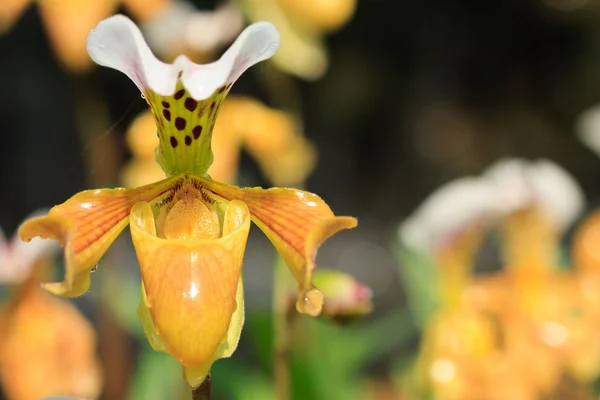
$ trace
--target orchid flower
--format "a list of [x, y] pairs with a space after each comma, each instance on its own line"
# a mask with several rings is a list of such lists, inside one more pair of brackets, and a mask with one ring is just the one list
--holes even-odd
[[[584, 199], [582, 191], [574, 179], [558, 165], [546, 160], [531, 162], [519, 159], [505, 159], [493, 164], [477, 178], [463, 178], [450, 183], [437, 191], [401, 226], [399, 234], [408, 247], [434, 254], [442, 283], [441, 303], [445, 306], [434, 315], [426, 329], [418, 368], [425, 385], [440, 393], [453, 393], [452, 398], [479, 398], [490, 392], [499, 393], [502, 398], [520, 398], [525, 392], [536, 398], [555, 389], [561, 375], [566, 372], [580, 381], [588, 382], [596, 377], [600, 344], [595, 338], [599, 323], [597, 286], [573, 271], [556, 270], [556, 252], [561, 234], [574, 222], [583, 209]], [[474, 277], [471, 270], [478, 242], [473, 240], [473, 235], [481, 237], [487, 229], [500, 223], [506, 269], [483, 278]], [[585, 230], [586, 236], [597, 237], [592, 226]]]
[[[74, 306], [43, 291], [35, 283], [41, 275], [46, 275], [49, 258], [55, 254], [60, 247], [55, 243], [36, 238], [29, 243], [22, 242], [17, 234], [8, 242], [0, 229], [0, 284], [16, 286], [17, 290], [3, 309], [0, 318], [0, 375], [3, 389], [8, 398], [21, 399], [31, 399], [52, 395], [74, 395], [89, 398], [95, 398], [100, 394], [102, 380], [99, 360], [96, 354], [96, 337], [92, 326]], [[40, 211], [31, 215], [38, 216]], [[68, 342], [68, 346], [61, 345]]]
[[70, 297], [82, 295], [89, 288], [91, 271], [128, 222], [142, 275], [142, 299], [138, 312], [151, 345], [157, 350], [168, 352], [182, 364], [187, 382], [192, 388], [201, 385], [215, 359], [230, 356], [236, 348], [244, 318], [241, 273], [242, 261], [251, 220], [265, 233], [287, 264], [298, 283], [298, 312], [319, 315], [323, 305], [323, 294], [311, 284], [317, 250], [321, 243], [338, 231], [356, 227], [356, 218], [335, 216], [323, 200], [311, 193], [293, 189], [240, 188], [213, 180], [206, 174], [212, 162], [211, 139], [218, 109], [235, 80], [249, 67], [272, 56], [279, 46], [279, 36], [274, 26], [264, 21], [247, 27], [217, 62], [198, 66], [182, 55], [171, 64], [165, 64], [154, 57], [135, 24], [124, 16], [115, 16], [99, 23], [88, 37], [87, 48], [92, 59], [98, 64], [119, 70], [130, 77], [143, 94], [155, 119], [159, 140], [155, 158], [168, 177], [164, 180], [134, 189], [105, 189], [84, 191], [50, 210], [47, 216], [30, 220], [19, 230], [24, 241], [37, 236], [58, 240], [65, 249], [65, 278], [63, 282], [43, 284], [50, 293]]

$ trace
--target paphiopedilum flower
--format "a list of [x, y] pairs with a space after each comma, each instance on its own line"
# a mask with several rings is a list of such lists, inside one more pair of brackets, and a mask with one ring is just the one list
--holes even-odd
[[182, 55], [172, 64], [162, 63], [153, 56], [136, 25], [124, 16], [115, 16], [100, 23], [88, 36], [88, 51], [95, 62], [118, 70], [128, 75], [142, 92], [154, 116], [160, 141], [156, 151], [156, 159], [168, 177], [164, 180], [142, 187], [130, 189], [105, 189], [84, 191], [50, 210], [47, 216], [27, 221], [20, 230], [24, 241], [36, 236], [57, 239], [65, 248], [65, 279], [61, 282], [44, 284], [47, 291], [64, 296], [79, 296], [89, 288], [91, 271], [121, 231], [129, 222], [142, 276], [142, 300], [139, 311], [147, 335], [154, 348], [168, 352], [183, 365], [188, 384], [194, 388], [202, 382], [215, 359], [229, 356], [235, 350], [243, 321], [243, 301], [241, 279], [242, 260], [251, 219], [266, 234], [287, 264], [298, 282], [298, 311], [312, 315], [320, 314], [324, 297], [312, 284], [316, 252], [321, 243], [338, 231], [356, 226], [356, 218], [335, 216], [322, 199], [311, 193], [293, 189], [240, 188], [212, 180], [206, 173], [212, 162], [211, 137], [219, 106], [234, 82], [248, 67], [273, 55], [279, 44], [278, 32], [270, 23], [256, 23], [247, 28], [217, 62], [198, 66]]
[[0, 228], [0, 284], [13, 286], [15, 294], [3, 305], [0, 314], [0, 376], [5, 394], [12, 399], [37, 399], [43, 396], [56, 395], [73, 395], [85, 398], [96, 398], [100, 394], [102, 379], [99, 361], [96, 352], [96, 337], [92, 326], [73, 305], [40, 289], [37, 283], [41, 276], [48, 276], [49, 257], [55, 255], [58, 247], [55, 243], [36, 238], [29, 243], [23, 243], [16, 234], [10, 241], [6, 241]]
[[[574, 273], [557, 271], [557, 252], [560, 236], [584, 208], [582, 191], [572, 177], [556, 164], [543, 160], [535, 162], [512, 159], [496, 162], [478, 178], [464, 178], [446, 185], [428, 199], [418, 211], [401, 226], [400, 235], [404, 243], [412, 248], [432, 254], [439, 270], [442, 289], [441, 308], [426, 329], [420, 364], [426, 385], [443, 394], [443, 398], [465, 399], [486, 397], [488, 393], [500, 393], [497, 398], [538, 398], [554, 389], [561, 374], [566, 372], [583, 381], [589, 381], [596, 374], [599, 346], [595, 337], [597, 318], [582, 281]], [[506, 270], [483, 279], [474, 278], [470, 268], [481, 237], [489, 227], [502, 225], [502, 245]], [[444, 296], [450, 287], [452, 296]]]
[[553, 264], [556, 256], [560, 234], [571, 224], [581, 211], [584, 203], [582, 191], [573, 178], [557, 164], [547, 160], [531, 162], [519, 159], [507, 159], [496, 162], [479, 177], [460, 178], [443, 186], [435, 192], [400, 226], [399, 235], [402, 242], [411, 248], [432, 255], [439, 267], [443, 285], [455, 287], [450, 291], [456, 303], [457, 294], [465, 287], [473, 262], [473, 257], [478, 247], [478, 242], [491, 226], [503, 223], [503, 231], [505, 262], [510, 265], [530, 267]]

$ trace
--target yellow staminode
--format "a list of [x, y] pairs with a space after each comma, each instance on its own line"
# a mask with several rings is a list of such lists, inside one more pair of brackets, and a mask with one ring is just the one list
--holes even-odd
[[46, 289], [57, 295], [76, 296], [85, 293], [90, 283], [90, 272], [129, 222], [142, 277], [142, 300], [138, 311], [148, 339], [156, 350], [168, 352], [182, 364], [188, 384], [193, 388], [201, 384], [215, 359], [231, 356], [237, 345], [243, 322], [243, 292], [241, 280], [242, 261], [251, 220], [266, 234], [287, 264], [298, 282], [298, 311], [312, 315], [320, 314], [323, 304], [323, 294], [313, 286], [312, 278], [317, 250], [323, 242], [338, 231], [357, 226], [356, 218], [335, 216], [323, 200], [314, 194], [294, 189], [241, 188], [212, 180], [206, 173], [212, 160], [211, 135], [218, 108], [228, 89], [244, 70], [273, 54], [279, 43], [278, 33], [270, 23], [257, 23], [247, 28], [220, 60], [208, 65], [196, 65], [184, 57], [178, 57], [173, 64], [164, 64], [153, 56], [136, 26], [122, 15], [101, 22], [88, 36], [88, 50], [95, 62], [125, 72], [142, 91], [154, 114], [159, 138], [156, 157], [169, 178], [142, 187], [129, 189], [104, 189], [84, 191], [50, 210], [47, 216], [31, 219], [22, 226], [20, 233], [25, 241], [37, 236], [58, 240], [65, 249], [65, 279], [61, 282], [44, 284]]

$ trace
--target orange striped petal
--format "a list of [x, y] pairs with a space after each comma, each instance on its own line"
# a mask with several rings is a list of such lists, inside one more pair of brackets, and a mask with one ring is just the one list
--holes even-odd
[[[194, 369], [209, 362], [227, 338], [233, 315], [237, 308], [242, 307], [236, 300], [244, 252], [250, 224], [250, 216], [246, 205], [240, 201], [231, 201], [225, 212], [222, 237], [218, 239], [165, 239], [157, 237], [154, 216], [148, 203], [139, 203], [133, 207], [130, 218], [132, 237], [139, 262], [146, 296], [145, 300], [156, 336], [150, 338], [159, 349], [158, 338], [164, 348], [184, 366]], [[146, 332], [152, 331], [146, 321]], [[145, 313], [142, 307], [140, 314]]]
[[129, 212], [134, 204], [141, 201], [157, 201], [171, 192], [170, 180], [165, 180], [155, 184], [135, 189], [103, 189], [80, 192], [62, 204], [52, 208], [47, 216], [30, 219], [21, 226], [20, 233], [22, 240], [29, 241], [35, 237], [57, 240], [64, 248], [65, 260], [65, 278], [63, 282], [43, 284], [45, 289], [54, 294], [69, 297], [79, 296], [86, 292], [90, 283], [90, 272], [127, 224]]
[[336, 216], [321, 198], [314, 194], [294, 189], [275, 188], [266, 190], [261, 188], [240, 188], [209, 180], [201, 180], [203, 186], [221, 198], [228, 200], [240, 200], [246, 203], [250, 212], [252, 219], [267, 236], [286, 262], [299, 284], [299, 300], [296, 305], [299, 312], [311, 315], [318, 315], [321, 311], [323, 304], [323, 294], [312, 286], [312, 278], [317, 250], [322, 243], [340, 230], [353, 228], [357, 226], [357, 221], [354, 217]]

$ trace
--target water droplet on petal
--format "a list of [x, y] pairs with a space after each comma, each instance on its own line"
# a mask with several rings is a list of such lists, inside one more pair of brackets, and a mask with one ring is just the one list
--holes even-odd
[[145, 100], [145, 97], [143, 93], [141, 93], [141, 98]]
[[312, 316], [318, 316], [321, 312], [323, 305], [323, 295], [321, 291], [315, 288], [312, 288], [302, 293], [300, 293], [299, 298], [296, 304], [296, 308], [298, 312]]
[[96, 265], [92, 267], [91, 272], [95, 272], [98, 268], [98, 264], [96, 264]]

